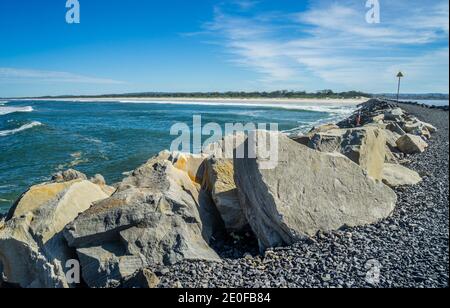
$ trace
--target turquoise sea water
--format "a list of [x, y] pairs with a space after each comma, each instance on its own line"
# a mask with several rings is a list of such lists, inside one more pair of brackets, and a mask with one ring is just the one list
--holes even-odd
[[6, 212], [12, 204], [29, 186], [49, 180], [52, 173], [70, 168], [74, 168], [91, 176], [97, 173], [104, 175], [109, 184], [119, 181], [124, 177], [123, 173], [134, 169], [162, 150], [168, 149], [175, 136], [170, 136], [170, 127], [177, 122], [184, 122], [192, 126], [192, 115], [201, 115], [203, 124], [214, 122], [224, 125], [224, 123], [262, 123], [279, 123], [279, 130], [306, 130], [315, 125], [327, 122], [333, 122], [350, 114], [354, 108], [350, 106], [335, 106], [319, 107], [309, 104], [305, 106], [272, 104], [268, 106], [256, 105], [202, 104], [105, 102], [46, 101], [0, 101], [0, 212]]

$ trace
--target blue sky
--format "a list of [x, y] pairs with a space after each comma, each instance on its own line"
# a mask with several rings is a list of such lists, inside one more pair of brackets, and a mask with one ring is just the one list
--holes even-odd
[[449, 25], [448, 21], [449, 7], [447, 0], [380, 0], [381, 24], [366, 23], [366, 0], [317, 1], [283, 0], [234, 0], [224, 1], [202, 0], [128, 0], [80, 0], [81, 24], [67, 24], [65, 20], [66, 9], [64, 0], [0, 0], [0, 97], [75, 94], [95, 94], [152, 91], [187, 91], [270, 90], [281, 89], [314, 91], [322, 89], [332, 89], [337, 91], [358, 90], [375, 93], [396, 91], [395, 75], [399, 69], [405, 72], [404, 91], [412, 93], [449, 92]]

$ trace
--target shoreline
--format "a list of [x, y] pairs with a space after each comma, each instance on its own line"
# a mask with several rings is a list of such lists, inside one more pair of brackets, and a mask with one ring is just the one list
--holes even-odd
[[346, 105], [357, 105], [366, 102], [369, 98], [338, 99], [332, 98], [297, 98], [293, 99], [273, 98], [199, 98], [177, 97], [172, 98], [168, 97], [104, 97], [100, 98], [96, 97], [75, 97], [71, 98], [35, 98], [11, 99], [8, 101], [50, 101], [85, 102], [111, 102], [134, 103], [175, 103], [184, 104], [196, 103], [203, 104], [211, 103], [237, 105], [249, 105], [281, 103], [286, 104], [308, 104], [331, 105], [341, 104]]

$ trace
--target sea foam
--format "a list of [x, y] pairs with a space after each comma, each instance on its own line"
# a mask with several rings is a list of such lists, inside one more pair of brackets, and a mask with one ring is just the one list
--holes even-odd
[[5, 115], [18, 112], [31, 112], [35, 110], [30, 106], [20, 107], [19, 107], [0, 106], [0, 115]]
[[37, 126], [41, 126], [42, 124], [42, 123], [37, 121], [33, 121], [33, 122], [26, 124], [18, 128], [10, 130], [6, 130], [0, 131], [0, 137], [3, 137], [15, 134], [32, 128]]
[[349, 115], [353, 113], [355, 109], [355, 105], [337, 104], [330, 104], [332, 103], [322, 104], [288, 103], [273, 103], [241, 102], [212, 102], [190, 101], [156, 101], [151, 100], [147, 101], [143, 100], [120, 100], [119, 103], [142, 104], [152, 104], [175, 105], [183, 105], [190, 106], [188, 105], [201, 106], [219, 106], [242, 107], [274, 108], [284, 109], [288, 110], [305, 111], [339, 114], [347, 114]]

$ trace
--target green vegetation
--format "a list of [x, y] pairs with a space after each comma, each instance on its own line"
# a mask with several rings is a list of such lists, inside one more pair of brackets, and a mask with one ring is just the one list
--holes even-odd
[[[266, 99], [276, 99], [280, 98], [289, 99], [321, 99], [325, 98], [336, 99], [350, 99], [362, 97], [370, 98], [374, 97], [392, 99], [396, 99], [396, 94], [387, 93], [371, 94], [358, 91], [336, 92], [329, 90], [323, 90], [312, 93], [304, 91], [296, 91], [278, 90], [280, 91], [262, 92], [258, 91], [250, 92], [239, 91], [219, 92], [143, 92], [135, 93], [113, 94], [96, 95], [88, 96], [69, 95], [57, 96], [50, 96], [38, 97], [42, 99], [50, 99], [93, 98], [124, 98], [128, 97], [143, 98], [201, 98], [206, 99], [219, 98]], [[448, 100], [449, 94], [432, 93], [427, 94], [400, 94], [400, 99], [405, 100], [427, 99], [430, 100]]]
[[125, 98], [123, 97], [150, 98], [270, 98], [343, 98], [371, 97], [371, 95], [366, 93], [356, 91], [352, 91], [336, 93], [331, 90], [324, 90], [313, 93], [308, 93], [305, 91], [293, 91], [281, 90], [283, 91], [261, 92], [185, 92], [176, 92], [172, 93], [166, 92], [148, 92], [138, 93], [116, 94], [111, 94], [92, 96], [61, 96], [53, 97], [47, 96], [41, 98], [71, 98], [75, 97], [84, 98]]

